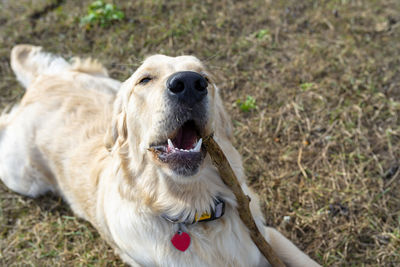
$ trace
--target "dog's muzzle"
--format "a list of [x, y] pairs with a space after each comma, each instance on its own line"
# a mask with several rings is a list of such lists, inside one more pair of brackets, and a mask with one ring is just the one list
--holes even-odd
[[205, 157], [206, 152], [202, 145], [202, 137], [205, 136], [209, 113], [209, 108], [207, 96], [208, 92], [208, 83], [204, 77], [198, 73], [190, 71], [183, 71], [172, 74], [168, 79], [166, 83], [166, 97], [167, 109], [165, 119], [159, 124], [163, 125], [161, 133], [164, 137], [150, 145], [150, 150], [154, 152], [159, 160], [167, 165], [177, 174], [183, 176], [191, 176], [197, 173]]

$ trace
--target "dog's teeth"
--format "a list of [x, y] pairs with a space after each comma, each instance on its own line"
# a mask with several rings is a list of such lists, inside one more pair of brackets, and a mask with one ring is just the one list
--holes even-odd
[[196, 152], [200, 152], [201, 147], [202, 143], [202, 138], [200, 138], [200, 139], [197, 143], [195, 147], [194, 149], [193, 147], [193, 151]]
[[168, 146], [170, 149], [174, 149], [175, 148], [171, 140], [169, 138], [168, 141]]

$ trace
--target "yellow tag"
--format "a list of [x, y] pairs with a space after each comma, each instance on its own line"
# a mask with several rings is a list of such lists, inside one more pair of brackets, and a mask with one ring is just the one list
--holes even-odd
[[196, 216], [196, 221], [200, 221], [204, 220], [209, 219], [211, 218], [211, 214], [205, 213], [204, 213], [199, 217], [201, 218], [197, 218], [197, 213]]

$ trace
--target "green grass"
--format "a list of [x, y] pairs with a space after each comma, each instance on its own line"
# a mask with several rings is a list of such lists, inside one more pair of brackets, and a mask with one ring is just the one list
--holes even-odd
[[[0, 108], [16, 103], [24, 92], [17, 82], [8, 64], [10, 50], [16, 43], [32, 43], [69, 58], [75, 55], [95, 57], [105, 64], [112, 77], [123, 80], [129, 77], [147, 55], [158, 53], [173, 55], [193, 54], [203, 60], [216, 79], [227, 109], [234, 123], [235, 145], [243, 157], [245, 170], [251, 184], [260, 196], [268, 224], [277, 228], [308, 254], [325, 266], [398, 266], [400, 262], [400, 162], [400, 2], [396, 0], [326, 1], [297, 0], [255, 1], [108, 1], [124, 14], [124, 19], [111, 22], [105, 28], [96, 22], [88, 28], [80, 26], [80, 19], [88, 15], [88, 8], [93, 1], [65, 1], [53, 8], [46, 8], [57, 1], [49, 0], [1, 1], [0, 9]], [[0, 266], [119, 266], [123, 264], [89, 224], [75, 217], [67, 206], [57, 197], [47, 196], [32, 200], [9, 191], [1, 183], [0, 188]], [[250, 96], [257, 101], [252, 112], [244, 112], [235, 102], [239, 99], [245, 104], [244, 96]], [[32, 14], [42, 14], [33, 20]]]
[[256, 109], [257, 107], [255, 98], [254, 98], [251, 96], [247, 96], [245, 101], [243, 101], [239, 99], [235, 102], [235, 105], [238, 106], [241, 111], [245, 112], [249, 112], [252, 110]]
[[88, 8], [88, 11], [86, 16], [81, 17], [80, 21], [81, 25], [85, 25], [89, 30], [91, 28], [89, 27], [98, 25], [102, 27], [107, 27], [113, 22], [117, 21], [121, 21], [125, 16], [123, 12], [118, 9], [115, 5], [109, 3], [105, 3], [104, 1], [99, 0], [91, 3]]

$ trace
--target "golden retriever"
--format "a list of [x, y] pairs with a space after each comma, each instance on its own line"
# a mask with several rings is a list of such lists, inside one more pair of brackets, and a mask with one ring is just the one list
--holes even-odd
[[246, 185], [240, 156], [231, 143], [232, 138], [230, 120], [225, 111], [212, 77], [199, 60], [192, 56], [171, 57], [160, 55], [149, 56], [129, 79], [122, 83], [109, 77], [105, 68], [95, 61], [76, 59], [70, 64], [62, 58], [43, 52], [39, 46], [19, 45], [13, 48], [11, 55], [11, 65], [18, 79], [26, 88], [26, 92], [20, 103], [0, 118], [0, 178], [11, 190], [32, 197], [51, 191], [60, 194], [71, 207], [75, 214], [89, 221], [108, 242], [125, 262], [132, 266], [267, 266], [268, 262], [261, 254], [250, 238], [248, 231], [239, 218], [233, 193], [225, 186], [202, 145], [202, 137], [214, 133], [214, 138], [222, 148], [242, 185], [244, 192], [250, 196], [252, 214], [260, 230], [281, 259], [290, 266], [319, 266], [275, 229], [265, 226], [256, 195]]

